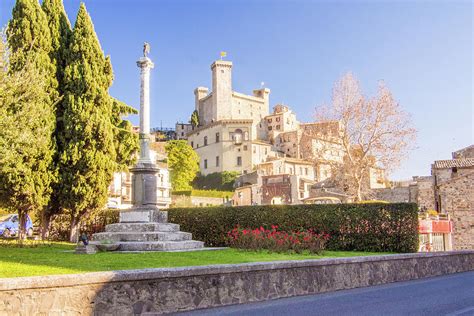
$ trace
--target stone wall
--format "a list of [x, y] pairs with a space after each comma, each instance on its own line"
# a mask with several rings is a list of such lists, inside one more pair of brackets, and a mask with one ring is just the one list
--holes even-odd
[[[196, 196], [176, 195], [172, 195], [172, 203], [177, 207], [204, 207], [218, 205], [223, 205], [228, 199], [217, 197], [204, 197]], [[233, 197], [229, 196], [229, 200]]]
[[259, 301], [375, 285], [474, 270], [474, 251], [407, 254], [366, 257], [258, 263], [196, 267], [153, 269], [89, 273], [73, 275], [4, 279], [0, 283], [0, 315], [132, 315], [164, 313]]
[[474, 172], [469, 173], [452, 179], [440, 185], [438, 190], [441, 200], [441, 208], [450, 215], [453, 222], [453, 249], [474, 249]]
[[374, 199], [379, 200], [388, 201], [393, 203], [406, 202], [412, 202], [417, 203], [417, 187], [412, 185], [405, 187], [398, 187], [390, 188], [376, 189], [372, 190], [374, 195]]

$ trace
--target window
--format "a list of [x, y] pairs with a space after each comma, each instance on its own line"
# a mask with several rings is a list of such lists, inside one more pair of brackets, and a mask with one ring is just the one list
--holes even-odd
[[244, 145], [243, 148], [244, 151], [247, 151], [248, 149], [247, 145]]
[[308, 175], [308, 168], [305, 168], [305, 175]]
[[181, 129], [184, 129], [184, 124], [181, 124]]
[[221, 73], [224, 73], [224, 70], [222, 68]]
[[276, 120], [276, 122], [280, 122], [280, 117], [277, 117]]
[[269, 126], [268, 129], [270, 132], [272, 130], [272, 126]]
[[290, 167], [289, 169], [289, 173], [292, 174], [293, 174], [293, 168]]
[[299, 172], [301, 176], [303, 174], [303, 170], [301, 166], [299, 169]]
[[242, 158], [243, 157], [239, 156], [237, 158], [237, 166], [242, 166]]
[[241, 129], [236, 129], [234, 133], [232, 134], [232, 138], [234, 142], [234, 144], [241, 144], [242, 142], [242, 135], [243, 133]]
[[219, 159], [219, 156], [216, 156], [216, 167], [219, 167], [219, 161], [220, 163]]
[[276, 130], [280, 130], [280, 125], [276, 125]]
[[191, 143], [192, 144], [190, 144], [192, 148], [194, 148], [194, 144], [192, 140]]
[[215, 138], [216, 136], [216, 142], [217, 144], [220, 140], [220, 134], [218, 133], [217, 132]]
[[253, 148], [253, 152], [255, 155], [256, 151], [256, 146], [252, 146]]
[[207, 169], [208, 165], [207, 159], [204, 159], [204, 169]]
[[267, 155], [268, 151], [268, 149], [266, 147], [264, 153], [265, 151], [265, 155]]
[[271, 117], [270, 119], [267, 119], [268, 123], [271, 123], [272, 121]]
[[208, 144], [208, 139], [206, 135], [204, 138], [204, 146], [207, 146]]
[[181, 132], [181, 136], [184, 136], [184, 132]]

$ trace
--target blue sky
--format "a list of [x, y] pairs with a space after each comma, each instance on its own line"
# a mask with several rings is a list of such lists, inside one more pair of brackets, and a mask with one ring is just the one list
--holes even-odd
[[[433, 160], [450, 158], [450, 152], [474, 143], [473, 116], [473, 6], [471, 1], [335, 1], [216, 1], [86, 0], [86, 4], [105, 53], [111, 56], [116, 78], [111, 89], [112, 95], [134, 106], [139, 104], [139, 73], [135, 62], [141, 54], [143, 41], [151, 43], [151, 57], [155, 63], [151, 81], [152, 126], [172, 127], [176, 121], [187, 121], [194, 107], [193, 89], [198, 86], [211, 86], [210, 64], [217, 59], [221, 50], [229, 52], [227, 59], [233, 61], [233, 90], [249, 94], [263, 82], [272, 91], [270, 97], [271, 105], [282, 102], [291, 106], [301, 121], [312, 121], [315, 106], [330, 102], [332, 86], [345, 72], [352, 71], [360, 81], [366, 95], [373, 94], [379, 80], [383, 79], [403, 108], [410, 113], [418, 132], [417, 147], [392, 175], [391, 179], [406, 179], [414, 175], [428, 175]], [[0, 0], [0, 25], [5, 25], [10, 18], [14, 0]], [[66, 10], [73, 23], [80, 2], [76, 0], [64, 0]]]

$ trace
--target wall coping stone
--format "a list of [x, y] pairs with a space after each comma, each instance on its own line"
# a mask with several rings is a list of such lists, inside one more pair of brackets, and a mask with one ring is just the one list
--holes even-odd
[[463, 250], [459, 251], [424, 253], [418, 253], [396, 254], [368, 256], [321, 259], [293, 260], [235, 264], [226, 264], [202, 266], [194, 266], [171, 268], [153, 268], [130, 270], [122, 270], [102, 272], [91, 272], [76, 274], [55, 275], [11, 278], [0, 278], [0, 292], [7, 291], [25, 289], [35, 289], [55, 287], [65, 287], [116, 282], [122, 282], [148, 280], [163, 278], [175, 278], [204, 275], [208, 275], [282, 269], [303, 268], [307, 267], [362, 263], [367, 262], [391, 261], [396, 260], [453, 256], [474, 254], [474, 250]]

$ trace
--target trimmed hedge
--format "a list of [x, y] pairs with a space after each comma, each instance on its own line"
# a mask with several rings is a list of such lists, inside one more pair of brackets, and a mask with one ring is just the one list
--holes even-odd
[[193, 234], [193, 239], [204, 241], [206, 246], [217, 247], [226, 245], [226, 233], [238, 225], [242, 227], [258, 227], [271, 228], [271, 225], [278, 225], [281, 230], [287, 231], [305, 229], [312, 229], [318, 232], [328, 233], [330, 236], [325, 249], [334, 250], [373, 251], [396, 252], [416, 252], [418, 248], [418, 218], [417, 205], [413, 203], [393, 203], [389, 204], [381, 203], [377, 204], [342, 204], [320, 205], [278, 205], [227, 207], [176, 208], [168, 210], [169, 222], [180, 224], [182, 230]]
[[200, 190], [192, 189], [194, 190], [178, 191], [172, 191], [172, 195], [183, 195], [187, 196], [206, 197], [227, 198], [232, 198], [234, 192], [232, 191], [228, 191], [208, 190]]

